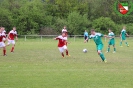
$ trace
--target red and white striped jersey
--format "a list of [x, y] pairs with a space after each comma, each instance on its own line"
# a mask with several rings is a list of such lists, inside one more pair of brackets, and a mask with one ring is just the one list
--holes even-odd
[[58, 47], [62, 47], [67, 44], [66, 43], [67, 38], [62, 36], [58, 36], [57, 38], [56, 36], [56, 40], [59, 40], [58, 45]]
[[8, 39], [11, 40], [15, 40], [13, 39], [17, 36], [17, 32], [13, 30], [11, 30], [8, 35]]
[[0, 33], [0, 42], [4, 41], [3, 40], [3, 38], [7, 37], [6, 36], [4, 33]]

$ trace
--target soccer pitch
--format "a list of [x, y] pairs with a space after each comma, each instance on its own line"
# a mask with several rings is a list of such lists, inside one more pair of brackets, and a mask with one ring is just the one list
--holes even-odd
[[[92, 39], [89, 43], [83, 43], [84, 39], [76, 39], [75, 43], [73, 39], [69, 39], [70, 44], [68, 44], [68, 49], [71, 56], [71, 57], [62, 58], [58, 50], [57, 45], [58, 41], [51, 39], [43, 39], [42, 43], [39, 39], [30, 39], [25, 42], [24, 39], [19, 39], [18, 43], [16, 41], [15, 52], [10, 54], [10, 50], [11, 46], [7, 47], [7, 55], [9, 56], [2, 57], [4, 56], [0, 56], [0, 88], [133, 88], [133, 40], [132, 38], [128, 38], [127, 40], [130, 46], [131, 47], [126, 47], [124, 43], [123, 42], [123, 47], [119, 47], [119, 39], [116, 40], [116, 47], [117, 51], [114, 55], [113, 51], [113, 47], [111, 47], [111, 52], [109, 53], [105, 53], [107, 49], [107, 40], [106, 43], [103, 39], [104, 47], [103, 51], [108, 62], [106, 63], [101, 62], [100, 58], [97, 54], [95, 45]], [[88, 53], [83, 53], [82, 51], [84, 48], [88, 49]], [[2, 49], [0, 49], [0, 50], [2, 54]]]

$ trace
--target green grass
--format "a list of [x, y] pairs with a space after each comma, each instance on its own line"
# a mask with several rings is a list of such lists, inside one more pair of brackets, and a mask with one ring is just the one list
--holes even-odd
[[[128, 41], [130, 45], [130, 47], [126, 47], [124, 43], [123, 46], [125, 47], [119, 47], [119, 39], [116, 40], [116, 45], [117, 53], [113, 54], [112, 52], [113, 48], [111, 46], [111, 52], [109, 53], [104, 53], [106, 58], [108, 62], [106, 63], [100, 62], [101, 60], [99, 56], [97, 55], [95, 45], [93, 41], [92, 40], [88, 43], [84, 44], [82, 39], [77, 39], [74, 43], [73, 39], [70, 39], [70, 43], [68, 46], [69, 52], [71, 56], [66, 58], [62, 59], [57, 47], [57, 41], [55, 41], [51, 39], [43, 39], [42, 43], [39, 39], [30, 39], [25, 42], [24, 39], [20, 39], [16, 44], [15, 51], [14, 53], [10, 53], [10, 50], [11, 46], [7, 47], [7, 57], [0, 56], [0, 88], [133, 88], [133, 54], [133, 41], [131, 37]], [[107, 48], [107, 42], [103, 41], [104, 45], [104, 47], [103, 52], [105, 52]], [[83, 48], [87, 48], [88, 49], [88, 53], [84, 53], [82, 52]], [[0, 50], [2, 54], [2, 49], [0, 49]]]

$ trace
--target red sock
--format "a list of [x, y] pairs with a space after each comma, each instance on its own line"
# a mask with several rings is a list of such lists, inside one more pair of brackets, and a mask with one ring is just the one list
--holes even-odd
[[68, 50], [66, 50], [66, 55], [68, 55]]
[[61, 52], [62, 56], [63, 58], [64, 56], [63, 52], [62, 54]]
[[14, 50], [14, 47], [12, 47], [11, 52], [15, 51]]
[[3, 50], [3, 55], [6, 55], [6, 50]]

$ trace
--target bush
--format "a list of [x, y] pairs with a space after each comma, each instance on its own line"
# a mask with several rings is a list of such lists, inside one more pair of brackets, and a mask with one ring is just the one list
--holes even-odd
[[72, 12], [68, 15], [67, 19], [67, 23], [68, 27], [69, 30], [68, 30], [70, 34], [83, 34], [84, 30], [87, 30], [87, 28], [89, 24], [89, 22], [87, 18], [87, 15], [81, 15], [77, 12]]
[[110, 18], [106, 17], [101, 17], [97, 19], [92, 22], [92, 26], [96, 31], [101, 32], [106, 34], [107, 32], [108, 34], [108, 30], [109, 28], [113, 30], [114, 32], [115, 33], [116, 33], [116, 29], [117, 29], [116, 25]]

